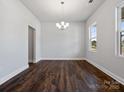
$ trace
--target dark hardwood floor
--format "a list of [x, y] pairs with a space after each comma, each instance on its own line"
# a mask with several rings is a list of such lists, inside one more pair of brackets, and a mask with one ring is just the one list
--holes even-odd
[[88, 62], [84, 61], [42, 61], [38, 63], [30, 66], [30, 68], [21, 73], [4, 84], [0, 86], [0, 91], [3, 92], [60, 92], [81, 92], [86, 91], [84, 92], [100, 91], [104, 92], [105, 91], [115, 91], [113, 92], [120, 91], [124, 91], [124, 86], [117, 82], [107, 75], [90, 64]]

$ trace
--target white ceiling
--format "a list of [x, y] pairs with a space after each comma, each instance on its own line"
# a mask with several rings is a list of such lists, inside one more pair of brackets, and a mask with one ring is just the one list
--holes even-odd
[[[88, 3], [89, 0], [21, 0], [24, 4], [25, 6], [31, 10], [33, 14], [37, 16], [40, 20], [41, 21], [46, 21], [48, 22], [65, 20], [63, 21], [85, 21], [88, 17], [92, 15], [93, 11], [94, 13], [95, 11], [105, 0], [93, 0], [95, 1], [91, 4]], [[64, 1], [65, 2], [64, 7], [64, 20], [62, 17], [63, 13], [62, 15], [62, 7], [60, 3], [62, 1]]]

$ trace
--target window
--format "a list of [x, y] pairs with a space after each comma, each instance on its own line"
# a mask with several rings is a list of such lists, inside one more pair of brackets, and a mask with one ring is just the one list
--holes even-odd
[[96, 52], [97, 42], [97, 30], [96, 23], [95, 23], [91, 25], [89, 29], [89, 47], [90, 51]]
[[124, 3], [122, 4], [120, 4], [118, 8], [117, 7], [118, 11], [117, 9], [117, 15], [118, 19], [117, 17], [118, 21], [117, 19], [118, 26], [117, 24], [118, 27], [117, 28], [117, 46], [118, 50], [117, 48], [118, 51], [117, 51], [120, 56], [124, 56]]

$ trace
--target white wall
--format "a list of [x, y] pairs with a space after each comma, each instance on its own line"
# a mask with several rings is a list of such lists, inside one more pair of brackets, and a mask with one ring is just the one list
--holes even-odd
[[28, 10], [29, 9], [25, 8], [23, 4], [18, 0], [0, 0], [0, 84], [2, 83], [16, 74], [21, 71], [28, 67], [28, 25], [30, 25], [34, 27], [36, 29], [37, 33], [37, 44], [36, 48], [37, 48], [36, 60], [38, 61], [41, 57], [41, 51], [40, 47], [41, 43], [40, 23]]
[[[106, 0], [104, 4], [95, 12], [95, 14], [91, 15], [93, 16], [89, 18], [86, 24], [86, 55], [85, 55], [87, 59], [93, 62], [98, 65], [104, 69], [106, 69], [106, 71], [109, 71], [113, 77], [114, 77], [119, 80], [124, 83], [124, 58], [116, 56], [115, 53], [115, 38], [116, 40], [115, 35], [115, 9], [118, 1], [119, 3], [119, 0]], [[92, 52], [89, 52], [88, 49], [88, 29], [89, 25], [93, 23], [94, 22], [96, 21], [97, 23], [97, 27], [98, 33], [97, 31], [98, 37], [97, 51], [96, 53]]]
[[[37, 33], [36, 44], [36, 59], [37, 61], [41, 59], [41, 58], [46, 59], [57, 59], [61, 58], [66, 59], [79, 59], [84, 57], [84, 56], [89, 60], [93, 61], [96, 64], [110, 72], [119, 80], [124, 83], [124, 58], [119, 57], [115, 55], [115, 9], [116, 5], [119, 0], [106, 0], [106, 2], [94, 13], [92, 17], [90, 17], [86, 23], [86, 30], [84, 33], [84, 23], [78, 22], [73, 22], [71, 23], [69, 28], [65, 31], [60, 31], [56, 28], [55, 23], [42, 23], [40, 27], [40, 22], [29, 12], [19, 0], [0, 0], [0, 12], [1, 10], [0, 19], [0, 84], [1, 84], [5, 81], [26, 68], [27, 68], [28, 60], [28, 25], [32, 26], [36, 29]], [[98, 38], [97, 51], [96, 53], [88, 51], [88, 29], [89, 25], [93, 23], [95, 21], [97, 22], [98, 34]], [[84, 48], [84, 39], [86, 40], [85, 49]]]
[[42, 25], [41, 29], [42, 29], [42, 57], [44, 59], [76, 59], [74, 58], [78, 59], [83, 58], [84, 54], [84, 24], [80, 22], [74, 22], [70, 23], [70, 27], [64, 31], [62, 31], [58, 30], [54, 22], [53, 23], [49, 23], [48, 22], [40, 24]]

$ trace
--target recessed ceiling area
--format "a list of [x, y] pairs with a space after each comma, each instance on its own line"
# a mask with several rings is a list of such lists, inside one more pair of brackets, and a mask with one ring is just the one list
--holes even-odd
[[[34, 15], [38, 17], [41, 22], [48, 21], [46, 22], [51, 22], [55, 21], [54, 22], [63, 20], [66, 21], [83, 21], [87, 20], [88, 17], [92, 15], [92, 13], [96, 11], [96, 9], [106, 0], [93, 0], [93, 2], [89, 4], [89, 0], [21, 0], [26, 7], [31, 10]], [[64, 1], [65, 2], [64, 7], [64, 16], [62, 13], [62, 7], [60, 3], [62, 2], [60, 1]]]

